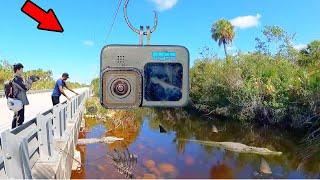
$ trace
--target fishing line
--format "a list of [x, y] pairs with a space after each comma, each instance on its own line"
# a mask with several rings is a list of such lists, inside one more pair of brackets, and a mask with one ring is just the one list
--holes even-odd
[[109, 29], [106, 37], [106, 42], [108, 40], [110, 36], [113, 29], [113, 27], [115, 23], [117, 17], [122, 3], [122, 0], [119, 0], [117, 8], [113, 18], [112, 23]]

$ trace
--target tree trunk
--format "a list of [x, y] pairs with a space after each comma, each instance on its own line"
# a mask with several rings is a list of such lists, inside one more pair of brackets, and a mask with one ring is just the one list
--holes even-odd
[[224, 50], [226, 58], [227, 59], [228, 58], [227, 49], [225, 41], [223, 44], [224, 46]]

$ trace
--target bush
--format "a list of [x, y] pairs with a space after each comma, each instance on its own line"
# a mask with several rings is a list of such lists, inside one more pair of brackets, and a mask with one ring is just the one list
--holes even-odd
[[99, 97], [99, 78], [96, 78], [91, 81], [91, 85], [93, 88], [94, 95], [97, 97]]
[[206, 59], [197, 61], [192, 69], [190, 73], [191, 79], [191, 97], [197, 105], [197, 107], [213, 114], [236, 118], [244, 122], [255, 121], [265, 124], [275, 124], [293, 127], [303, 127], [309, 119], [318, 113], [319, 104], [319, 83], [320, 73], [316, 73], [310, 74], [308, 68], [299, 66], [292, 62], [277, 56], [275, 57], [258, 53], [253, 53], [249, 54], [236, 56], [228, 61], [217, 59], [210, 60]]

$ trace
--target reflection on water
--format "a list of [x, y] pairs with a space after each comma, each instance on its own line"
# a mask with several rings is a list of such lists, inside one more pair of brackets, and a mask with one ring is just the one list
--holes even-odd
[[[222, 121], [214, 120], [208, 121], [187, 113], [182, 110], [167, 110], [159, 111], [151, 109], [145, 109], [133, 111], [118, 111], [110, 118], [104, 122], [94, 119], [86, 119], [87, 132], [80, 133], [80, 138], [97, 138], [107, 136], [114, 136], [125, 139], [124, 141], [111, 144], [91, 144], [78, 146], [77, 150], [81, 152], [81, 160], [84, 165], [80, 170], [72, 172], [72, 178], [128, 178], [129, 176], [118, 168], [129, 164], [127, 169], [134, 171], [134, 178], [319, 178], [320, 174], [319, 151], [313, 156], [302, 161], [301, 157], [298, 157], [299, 147], [293, 138], [287, 135], [277, 131], [265, 130], [243, 127], [239, 124], [233, 121], [228, 122], [227, 120]], [[181, 139], [192, 139], [210, 141], [219, 141], [237, 142], [252, 146], [261, 147], [283, 152], [282, 156], [267, 156], [263, 157], [258, 155], [238, 153], [234, 153], [223, 149], [180, 140]], [[117, 167], [113, 162], [118, 162], [107, 156], [116, 151], [125, 152], [127, 155], [120, 156], [116, 156], [120, 162]], [[137, 162], [130, 162], [130, 157], [137, 157]], [[260, 172], [266, 172], [272, 171], [272, 174], [265, 174]], [[266, 164], [262, 166], [262, 160], [265, 160]], [[167, 133], [162, 133], [164, 129]], [[163, 127], [162, 131], [159, 127]], [[219, 130], [217, 134], [216, 129]]]

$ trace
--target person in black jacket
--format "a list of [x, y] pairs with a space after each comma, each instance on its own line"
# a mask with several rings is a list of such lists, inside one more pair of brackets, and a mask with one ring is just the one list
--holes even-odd
[[23, 65], [20, 63], [13, 65], [14, 77], [14, 78], [12, 82], [13, 86], [13, 94], [14, 98], [19, 100], [22, 102], [23, 106], [23, 107], [20, 111], [16, 112], [15, 112], [12, 123], [12, 129], [23, 124], [24, 121], [25, 105], [29, 105], [29, 102], [26, 94], [30, 89], [32, 85], [33, 80], [30, 78], [25, 82], [23, 78]]

